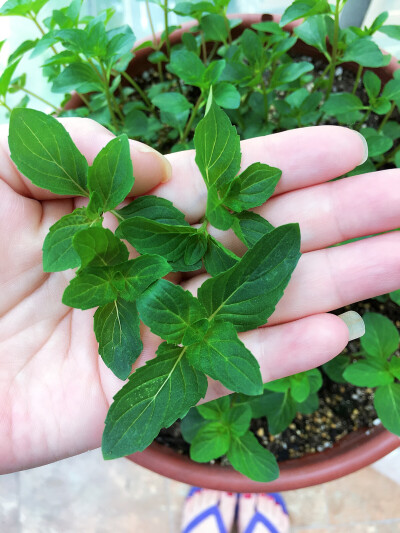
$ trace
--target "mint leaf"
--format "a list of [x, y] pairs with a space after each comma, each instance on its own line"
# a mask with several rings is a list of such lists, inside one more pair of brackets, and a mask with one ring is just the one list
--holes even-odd
[[392, 383], [394, 379], [387, 367], [388, 365], [384, 359], [372, 358], [364, 361], [357, 361], [347, 367], [343, 373], [343, 377], [351, 384], [362, 387], [375, 387]]
[[381, 80], [376, 74], [371, 71], [366, 71], [363, 77], [363, 83], [366, 90], [368, 94], [370, 101], [378, 97], [381, 87]]
[[14, 108], [10, 118], [9, 143], [11, 157], [18, 169], [22, 173], [37, 186], [48, 190], [56, 194], [88, 196], [87, 181], [88, 164], [85, 158], [77, 149], [70, 136], [61, 124], [56, 119], [41, 112], [32, 109]]
[[162, 256], [147, 254], [138, 257], [134, 259], [113, 267], [113, 283], [119, 292], [121, 297], [129, 301], [135, 301], [150, 285], [170, 272], [171, 268], [167, 261]]
[[268, 428], [271, 434], [275, 435], [286, 429], [295, 417], [297, 410], [297, 402], [292, 397], [288, 390], [286, 393], [271, 392], [267, 396], [264, 392], [266, 400], [264, 404], [265, 408], [265, 412], [268, 422]]
[[372, 42], [368, 37], [356, 39], [349, 44], [346, 49], [344, 54], [341, 58], [342, 62], [355, 61], [360, 65], [367, 67], [377, 67], [386, 66], [390, 60], [390, 54], [384, 55], [376, 43]]
[[196, 407], [192, 407], [189, 411], [184, 417], [181, 421], [180, 429], [183, 437], [186, 442], [191, 443], [195, 437], [200, 428], [207, 424], [207, 421], [201, 416]]
[[214, 97], [217, 104], [221, 107], [228, 109], [237, 109], [240, 107], [241, 97], [240, 93], [233, 84], [226, 82], [220, 82], [215, 86], [214, 93]]
[[157, 95], [151, 99], [152, 103], [162, 111], [174, 114], [178, 114], [187, 111], [194, 106], [188, 101], [186, 97], [179, 93], [170, 92], [168, 93], [162, 93]]
[[82, 268], [88, 266], [99, 267], [116, 265], [128, 260], [129, 254], [127, 247], [108, 229], [101, 227], [90, 227], [78, 232], [73, 239], [73, 246], [80, 258]]
[[121, 298], [119, 298], [113, 302], [98, 308], [94, 315], [94, 330], [99, 346], [99, 353], [107, 367], [119, 378], [124, 380], [129, 376], [133, 364], [143, 349], [143, 345], [140, 336], [140, 323], [135, 304], [126, 301]]
[[5, 97], [6, 94], [9, 88], [9, 86], [15, 70], [19, 63], [19, 60], [17, 60], [13, 63], [9, 64], [4, 70], [0, 77], [0, 95], [4, 97]]
[[204, 403], [196, 407], [196, 409], [201, 415], [204, 419], [209, 420], [215, 420], [219, 421], [223, 420], [225, 413], [229, 412], [230, 408], [231, 402], [230, 396], [223, 396], [215, 400]]
[[205, 71], [205, 67], [199, 58], [196, 53], [183, 49], [179, 50], [174, 50], [171, 55], [170, 59], [170, 63], [166, 65], [167, 70], [173, 73], [183, 80], [186, 84], [202, 87], [203, 83], [203, 76]]
[[230, 447], [227, 453], [227, 457], [234, 468], [246, 476], [253, 480], [263, 482], [272, 481], [278, 478], [279, 474], [279, 468], [275, 458], [271, 452], [260, 445], [253, 433], [248, 432], [240, 437], [233, 437]]
[[45, 272], [55, 272], [77, 267], [80, 265], [80, 259], [78, 254], [73, 246], [73, 239], [76, 234], [92, 225], [101, 226], [101, 220], [95, 222], [88, 217], [86, 208], [78, 208], [71, 213], [64, 216], [51, 227], [43, 243], [43, 268]]
[[317, 15], [306, 19], [305, 21], [294, 29], [294, 33], [304, 42], [318, 49], [322, 53], [326, 52], [326, 38], [327, 34], [326, 21], [325, 16]]
[[400, 437], [400, 383], [392, 383], [387, 385], [377, 388], [374, 395], [374, 405], [378, 415], [386, 429]]
[[62, 301], [65, 305], [84, 310], [99, 306], [102, 306], [113, 301], [117, 298], [117, 292], [112, 283], [112, 270], [103, 268], [88, 267], [80, 272], [76, 277], [72, 279], [63, 294]]
[[306, 373], [299, 373], [291, 377], [290, 384], [290, 392], [293, 398], [296, 402], [301, 403], [306, 400], [310, 393], [310, 383], [308, 377]]
[[162, 427], [168, 427], [177, 419], [183, 417], [191, 407], [197, 403], [205, 395], [207, 388], [207, 380], [205, 376], [190, 366], [185, 355], [185, 348], [170, 345], [164, 343], [159, 346], [156, 357], [137, 370], [129, 377], [129, 381], [116, 395], [107, 415], [102, 445], [104, 459], [111, 459], [121, 457], [144, 449], [153, 441]]
[[333, 115], [351, 113], [363, 109], [363, 104], [357, 96], [350, 93], [334, 93], [336, 94], [331, 94], [327, 101], [323, 104], [322, 110], [329, 115]]
[[223, 203], [231, 209], [238, 212], [246, 210], [262, 205], [273, 193], [282, 173], [279, 169], [260, 163], [254, 163], [232, 181], [230, 186], [226, 194], [223, 199]]
[[400, 380], [400, 358], [395, 356], [393, 357], [392, 357], [389, 363], [389, 370], [392, 374], [395, 377]]
[[218, 422], [209, 422], [200, 428], [191, 443], [190, 450], [190, 455], [191, 459], [197, 462], [209, 462], [209, 461], [220, 457], [228, 451], [231, 439], [229, 428]]
[[201, 341], [208, 328], [208, 322], [205, 311], [198, 300], [188, 291], [186, 291], [181, 287], [166, 280], [160, 280], [147, 289], [137, 302], [138, 310], [141, 319], [151, 330], [154, 333], [170, 343], [188, 345]]
[[225, 320], [233, 323], [238, 331], [245, 331], [265, 324], [267, 319], [273, 312], [277, 303], [282, 296], [300, 256], [300, 236], [298, 224], [289, 224], [280, 227], [263, 236], [242, 258], [237, 264], [227, 271], [205, 281], [198, 291], [198, 297], [210, 316], [219, 320]]
[[57, 77], [54, 81], [51, 90], [55, 93], [63, 93], [70, 92], [75, 90], [82, 93], [91, 92], [100, 92], [104, 90], [101, 80], [94, 70], [87, 63], [72, 63], [65, 68]]
[[187, 242], [186, 248], [184, 256], [184, 260], [185, 264], [190, 265], [194, 264], [201, 260], [207, 248], [207, 237], [205, 233], [199, 232], [195, 235], [190, 236]]
[[393, 323], [386, 317], [377, 313], [365, 313], [363, 317], [366, 331], [364, 336], [361, 339], [361, 346], [369, 355], [386, 359], [394, 352], [397, 350], [400, 340], [399, 332]]
[[9, 16], [14, 15], [25, 16], [32, 11], [37, 14], [40, 10], [49, 0], [7, 0], [0, 9], [0, 15], [5, 15]]
[[134, 182], [133, 171], [128, 137], [124, 134], [113, 139], [101, 150], [93, 161], [93, 165], [89, 168], [88, 179], [88, 185], [90, 193], [96, 192], [101, 198], [104, 211], [111, 210], [124, 200], [131, 190]]
[[189, 241], [190, 237], [198, 233], [196, 229], [189, 226], [182, 226], [162, 224], [142, 217], [133, 217], [122, 222], [119, 226], [116, 232], [117, 236], [121, 238], [125, 238], [136, 250], [143, 254], [150, 253], [156, 253], [166, 259], [174, 270], [190, 271], [200, 268], [202, 262], [196, 262], [191, 265], [186, 265], [184, 259], [186, 248]]
[[221, 243], [209, 235], [208, 234], [207, 248], [203, 258], [204, 260], [204, 265], [207, 271], [210, 275], [214, 276], [229, 269], [239, 261], [239, 257], [221, 244]]
[[228, 411], [226, 419], [229, 426], [230, 431], [232, 435], [240, 437], [240, 436], [244, 435], [249, 428], [251, 422], [252, 416], [252, 410], [250, 406], [245, 404], [246, 405], [240, 405], [234, 406]]
[[212, 185], [208, 190], [206, 213], [206, 217], [210, 224], [216, 228], [226, 231], [231, 227], [234, 221], [233, 217], [226, 208], [222, 205], [224, 200], [220, 198], [215, 185]]
[[195, 161], [208, 187], [214, 184], [220, 186], [230, 181], [238, 172], [240, 168], [241, 153], [240, 152], [240, 140], [235, 127], [231, 125], [230, 121], [226, 114], [213, 101], [208, 111], [205, 116], [199, 123], [196, 129], [194, 137], [194, 143], [196, 151]]
[[172, 202], [163, 198], [150, 195], [139, 197], [123, 208], [116, 211], [122, 218], [127, 219], [138, 216], [153, 220], [160, 223], [171, 225], [189, 225], [185, 220], [184, 214], [179, 210], [173, 206]]
[[311, 414], [316, 411], [319, 407], [319, 397], [317, 393], [316, 392], [312, 392], [303, 402], [297, 404], [296, 409], [297, 407], [297, 411], [303, 414]]
[[200, 28], [204, 31], [204, 36], [206, 40], [226, 42], [228, 36], [228, 32], [227, 25], [223, 16], [219, 14], [209, 14], [201, 17]]
[[275, 228], [270, 223], [261, 216], [255, 213], [246, 211], [244, 212], [235, 214], [235, 219], [232, 228], [235, 233], [247, 247], [251, 248], [257, 241], [267, 233], [271, 232]]
[[303, 17], [307, 17], [318, 14], [327, 13], [331, 13], [331, 9], [327, 0], [295, 0], [284, 12], [280, 22], [280, 26], [284, 26], [289, 23], [293, 21]]
[[226, 387], [232, 391], [245, 393], [249, 395], [256, 395], [262, 393], [262, 380], [259, 365], [256, 359], [238, 338], [234, 326], [228, 322], [217, 322], [203, 337], [202, 341], [196, 344], [189, 346], [187, 350], [187, 356], [190, 363], [196, 368], [210, 376], [210, 377], [219, 381]]

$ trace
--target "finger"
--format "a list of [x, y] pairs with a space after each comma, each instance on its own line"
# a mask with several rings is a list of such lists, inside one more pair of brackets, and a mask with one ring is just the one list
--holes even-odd
[[[306, 187], [328, 181], [351, 170], [366, 159], [366, 143], [362, 136], [353, 130], [336, 126], [319, 126], [298, 129], [242, 141], [242, 170], [255, 162], [262, 162], [282, 169], [282, 176], [276, 190], [276, 194]], [[168, 199], [179, 209], [186, 213], [188, 221], [196, 222], [204, 215], [207, 195], [205, 185], [194, 160], [194, 151], [171, 154], [167, 156], [173, 168], [172, 180], [157, 187], [155, 194]]]
[[[400, 285], [400, 233], [396, 232], [369, 238], [337, 247], [306, 253], [302, 255], [287, 287], [273, 314], [268, 320], [268, 325], [289, 322], [310, 315], [327, 312], [372, 297], [399, 289]], [[183, 287], [195, 294], [208, 275], [199, 275], [184, 283]]]
[[[132, 195], [139, 195], [148, 192], [160, 183], [167, 181], [171, 178], [171, 166], [167, 159], [157, 151], [137, 141], [129, 140], [131, 156], [135, 181], [132, 191]], [[73, 117], [75, 118], [63, 118], [59, 119], [70, 135], [79, 150], [83, 153], [90, 165], [98, 153], [114, 136], [111, 132], [93, 120]], [[61, 197], [33, 185], [30, 180], [20, 174], [10, 158], [8, 143], [8, 125], [3, 125], [0, 130], [0, 150], [1, 178], [15, 191], [21, 195], [39, 200], [46, 200]]]
[[[267, 203], [254, 210], [275, 226], [295, 222], [300, 224], [302, 242], [301, 247], [302, 253], [330, 246], [346, 240], [389, 231], [400, 226], [400, 169], [390, 169], [344, 179], [290, 192], [270, 199]], [[211, 234], [232, 250], [241, 255], [246, 249], [243, 244], [232, 231], [224, 232], [210, 228]]]
[[[292, 322], [242, 333], [238, 336], [259, 362], [262, 376], [264, 383], [314, 368], [325, 363], [340, 353], [348, 343], [349, 337], [349, 331], [344, 321], [337, 316], [329, 314], [318, 314]], [[211, 381], [204, 402], [209, 401], [232, 392], [215, 381]]]

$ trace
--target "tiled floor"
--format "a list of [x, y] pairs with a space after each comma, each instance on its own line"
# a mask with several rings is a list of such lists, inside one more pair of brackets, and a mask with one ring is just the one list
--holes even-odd
[[[98, 450], [77, 457], [32, 470], [0, 477], [0, 533], [178, 533], [182, 506], [188, 489], [186, 485], [163, 478], [123, 459], [104, 463]], [[340, 480], [319, 486], [285, 493], [292, 520], [292, 532], [297, 533], [400, 533], [400, 449], [385, 460]], [[382, 472], [389, 472], [392, 479]]]

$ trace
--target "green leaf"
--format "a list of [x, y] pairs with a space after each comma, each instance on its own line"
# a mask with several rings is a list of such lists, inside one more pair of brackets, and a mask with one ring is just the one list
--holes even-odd
[[92, 225], [101, 226], [101, 219], [95, 222], [88, 217], [86, 208], [78, 208], [71, 213], [63, 217], [54, 224], [50, 229], [43, 243], [43, 268], [45, 272], [55, 272], [77, 267], [80, 265], [80, 258], [73, 246], [73, 238], [79, 232], [88, 228]]
[[211, 378], [219, 380], [224, 386], [233, 391], [245, 393], [249, 395], [256, 395], [262, 393], [262, 380], [259, 365], [257, 361], [251, 353], [238, 338], [234, 327], [228, 322], [216, 322], [203, 337], [202, 341], [196, 344], [189, 346], [187, 350], [187, 356], [190, 363], [196, 368], [210, 376]]
[[374, 406], [381, 421], [385, 428], [396, 435], [400, 436], [400, 383], [392, 383], [381, 387], [377, 388], [374, 395]]
[[207, 248], [207, 237], [205, 233], [199, 232], [198, 234], [190, 236], [188, 240], [184, 256], [184, 260], [185, 264], [190, 265], [194, 264], [201, 260]]
[[33, 11], [36, 15], [40, 10], [49, 0], [7, 0], [0, 9], [0, 15], [5, 15], [9, 16], [13, 15], [26, 16], [29, 12]]
[[306, 19], [302, 24], [298, 26], [294, 29], [294, 33], [304, 42], [316, 48], [322, 52], [326, 52], [327, 31], [325, 17], [324, 15], [317, 15]]
[[379, 30], [389, 16], [389, 14], [387, 11], [380, 13], [374, 20], [370, 27], [369, 32], [371, 34], [372, 34]]
[[169, 92], [171, 93], [162, 93], [152, 98], [151, 100], [154, 105], [163, 111], [175, 114], [181, 113], [188, 110], [194, 106], [188, 101], [186, 97], [179, 93]]
[[170, 272], [171, 268], [167, 261], [162, 256], [147, 254], [121, 264], [113, 268], [113, 283], [119, 292], [122, 298], [133, 302], [153, 283]]
[[322, 108], [324, 112], [329, 115], [333, 115], [349, 113], [363, 109], [363, 105], [361, 101], [357, 96], [350, 93], [335, 93], [330, 95], [328, 99], [324, 104]]
[[214, 91], [214, 97], [217, 104], [221, 107], [227, 109], [238, 109], [240, 106], [241, 96], [239, 92], [233, 84], [226, 82], [220, 82], [215, 86]]
[[291, 382], [290, 392], [293, 398], [296, 402], [301, 403], [306, 400], [310, 393], [310, 383], [307, 374], [303, 373], [301, 373], [291, 376]]
[[213, 60], [207, 67], [203, 75], [203, 81], [205, 86], [208, 87], [217, 83], [222, 74], [223, 71], [226, 65], [226, 60]]
[[150, 195], [146, 195], [137, 198], [125, 207], [116, 211], [121, 218], [128, 219], [138, 216], [153, 220], [163, 224], [184, 226], [185, 225], [190, 226], [185, 220], [185, 216], [183, 213], [173, 206], [172, 202], [163, 198]]
[[317, 393], [312, 393], [302, 402], [297, 404], [296, 408], [299, 413], [306, 414], [306, 415], [311, 414], [317, 410], [318, 410], [319, 406], [319, 397]]
[[215, 400], [198, 405], [196, 408], [203, 418], [207, 420], [214, 420], [220, 421], [224, 419], [224, 415], [230, 410], [231, 398], [230, 396], [223, 396]]
[[200, 428], [207, 424], [207, 421], [201, 416], [196, 407], [189, 409], [187, 414], [183, 418], [180, 426], [181, 432], [183, 437], [186, 442], [191, 443], [195, 437]]
[[207, 248], [203, 258], [205, 268], [210, 275], [214, 276], [229, 269], [237, 263], [239, 259], [235, 254], [225, 247], [215, 239], [209, 235], [207, 242]]
[[296, 403], [288, 392], [284, 393], [270, 392], [268, 397], [268, 401], [265, 402], [266, 413], [268, 422], [268, 428], [270, 433], [274, 435], [280, 433], [287, 428], [294, 418], [297, 411], [297, 401]]
[[75, 234], [72, 244], [79, 256], [81, 261], [81, 268], [88, 266], [99, 267], [116, 265], [128, 260], [129, 254], [127, 247], [108, 229], [101, 227], [91, 227], [82, 230]]
[[390, 79], [385, 85], [383, 89], [382, 96], [383, 97], [392, 100], [396, 100], [400, 98], [400, 79]]
[[369, 359], [355, 362], [347, 367], [343, 373], [343, 377], [351, 384], [362, 387], [376, 387], [382, 385], [386, 385], [392, 382], [394, 378], [388, 370], [387, 365], [385, 360], [376, 358], [371, 358]]
[[143, 345], [140, 336], [140, 323], [135, 304], [126, 301], [119, 297], [118, 299], [104, 306], [98, 308], [94, 315], [94, 330], [99, 346], [99, 353], [107, 366], [120, 379], [125, 380], [131, 372], [132, 366], [142, 351]]
[[271, 452], [260, 445], [253, 433], [248, 432], [240, 437], [233, 437], [230, 447], [227, 453], [227, 457], [234, 468], [251, 479], [256, 481], [265, 482], [272, 481], [278, 478], [279, 474], [279, 468], [275, 458]]
[[224, 199], [221, 199], [215, 185], [208, 188], [206, 212], [206, 217], [212, 226], [221, 230], [225, 231], [229, 229], [232, 225], [234, 221], [233, 216], [229, 212], [223, 205]]
[[308, 378], [310, 386], [310, 392], [312, 393], [316, 392], [322, 387], [323, 381], [322, 375], [320, 370], [316, 368], [315, 369], [311, 369], [305, 372]]
[[389, 37], [398, 40], [400, 40], [400, 26], [398, 25], [386, 25], [381, 27], [380, 27], [379, 31], [383, 33]]
[[281, 170], [262, 163], [253, 163], [243, 172], [233, 180], [226, 195], [223, 200], [224, 204], [233, 210], [239, 212], [244, 211], [262, 205], [272, 195], [279, 180], [282, 174]]
[[210, 14], [202, 17], [200, 23], [200, 27], [202, 31], [203, 29], [205, 40], [217, 41], [226, 42], [228, 35], [228, 26], [223, 16], [218, 14]]
[[229, 429], [225, 426], [218, 422], [209, 422], [201, 427], [191, 443], [190, 454], [191, 459], [197, 462], [207, 462], [220, 457], [228, 451], [231, 439]]
[[238, 331], [245, 331], [265, 324], [267, 319], [273, 312], [277, 303], [282, 296], [300, 256], [300, 235], [298, 225], [294, 224], [289, 224], [280, 227], [263, 236], [242, 258], [238, 263], [229, 270], [208, 280], [199, 288], [198, 297], [211, 317], [221, 320], [226, 320], [233, 323]]
[[365, 335], [361, 339], [361, 346], [369, 355], [386, 359], [398, 349], [400, 338], [399, 333], [395, 325], [386, 317], [380, 314], [374, 313], [367, 313], [362, 316], [365, 324]]
[[368, 94], [370, 100], [375, 99], [379, 94], [381, 87], [381, 81], [379, 77], [373, 72], [368, 70], [364, 73], [363, 80], [364, 86]]
[[245, 29], [241, 37], [241, 45], [243, 53], [246, 58], [250, 64], [258, 64], [262, 63], [265, 56], [265, 52], [263, 46], [262, 41], [259, 35], [255, 32], [249, 29]]
[[251, 247], [262, 237], [267, 233], [271, 232], [274, 228], [268, 221], [256, 213], [245, 211], [241, 213], [235, 214], [235, 220], [232, 228], [237, 236], [242, 240], [247, 247]]
[[399, 379], [400, 381], [400, 357], [393, 356], [395, 357], [392, 357], [389, 363], [389, 370], [395, 378]]
[[199, 123], [196, 129], [194, 137], [194, 143], [196, 151], [195, 161], [208, 187], [214, 184], [221, 186], [233, 179], [240, 169], [240, 162], [241, 158], [240, 149], [240, 140], [235, 128], [231, 124], [229, 119], [225, 113], [217, 106], [215, 102], [212, 102], [210, 108], [205, 116]]
[[145, 449], [154, 439], [162, 427], [168, 427], [177, 419], [183, 417], [191, 407], [197, 403], [205, 395], [207, 388], [207, 378], [188, 364], [185, 354], [185, 348], [169, 345], [163, 342], [158, 349], [156, 358], [150, 360], [142, 367], [138, 369], [130, 376], [129, 381], [116, 395], [107, 415], [102, 444], [103, 455], [106, 460], [121, 457]]
[[368, 38], [358, 38], [351, 42], [347, 47], [344, 54], [341, 59], [343, 63], [353, 61], [365, 67], [377, 67], [386, 66], [390, 60], [391, 55], [384, 55], [377, 45]]
[[289, 23], [300, 18], [305, 17], [309, 17], [313, 15], [325, 13], [331, 13], [331, 9], [327, 0], [295, 0], [284, 12], [280, 22], [280, 26], [284, 26]]
[[372, 128], [365, 128], [361, 130], [361, 131], [367, 142], [368, 148], [368, 153], [369, 157], [375, 157], [384, 153], [388, 151], [393, 145], [393, 140], [378, 132]]
[[100, 92], [104, 90], [102, 83], [92, 68], [87, 63], [74, 63], [67, 66], [57, 77], [54, 81], [51, 90], [56, 93], [65, 93], [75, 90], [81, 93], [92, 92]]
[[208, 328], [208, 323], [207, 316], [204, 309], [198, 300], [188, 291], [186, 291], [181, 287], [166, 280], [160, 279], [144, 292], [137, 303], [139, 315], [143, 322], [149, 327], [152, 332], [168, 342], [172, 344], [178, 344], [189, 345], [201, 341]]
[[229, 425], [230, 433], [235, 436], [239, 437], [245, 434], [249, 427], [251, 422], [252, 416], [252, 410], [250, 406], [245, 404], [243, 405], [235, 405], [231, 407], [227, 414], [226, 420]]
[[283, 64], [276, 68], [272, 75], [270, 82], [270, 88], [276, 88], [287, 83], [293, 82], [299, 78], [304, 74], [311, 71], [314, 68], [312, 64], [306, 61], [302, 61], [295, 63]]
[[17, 60], [13, 63], [9, 64], [4, 70], [0, 77], [0, 95], [4, 97], [8, 91], [11, 80], [15, 70], [18, 65], [20, 60]]
[[189, 226], [182, 226], [162, 224], [142, 217], [137, 216], [126, 220], [121, 223], [116, 232], [117, 236], [121, 238], [125, 238], [134, 248], [142, 254], [151, 253], [155, 253], [165, 258], [171, 265], [175, 269], [185, 271], [195, 270], [202, 266], [200, 262], [189, 265], [185, 265], [184, 260], [185, 250], [191, 236], [197, 235], [197, 230]]
[[392, 301], [393, 301], [398, 305], [400, 305], [400, 288], [399, 290], [393, 291], [389, 294]]
[[289, 390], [291, 386], [291, 378], [289, 377], [285, 377], [278, 379], [268, 382], [264, 384], [264, 389], [267, 390], [275, 392], [285, 392]]
[[170, 61], [170, 63], [166, 65], [167, 70], [175, 74], [187, 84], [201, 87], [203, 83], [203, 76], [205, 71], [205, 67], [199, 58], [196, 53], [184, 49], [172, 51]]
[[57, 194], [88, 196], [87, 181], [88, 164], [85, 158], [79, 151], [73, 142], [70, 136], [58, 120], [39, 111], [28, 109], [17, 108], [12, 111], [10, 119], [9, 144], [12, 159], [18, 169], [22, 173], [36, 185]]
[[80, 272], [76, 277], [72, 279], [63, 294], [62, 301], [65, 305], [84, 310], [99, 306], [102, 306], [112, 302], [117, 298], [117, 292], [112, 283], [112, 272], [108, 269], [102, 268], [88, 267]]
[[111, 140], [97, 155], [89, 169], [88, 180], [88, 185], [90, 193], [96, 192], [101, 198], [104, 211], [111, 210], [123, 201], [131, 190], [134, 182], [132, 162], [130, 155], [130, 149], [128, 137], [124, 134]]

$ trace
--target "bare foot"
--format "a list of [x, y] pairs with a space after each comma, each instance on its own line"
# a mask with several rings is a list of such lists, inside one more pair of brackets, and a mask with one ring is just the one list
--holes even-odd
[[288, 533], [290, 525], [288, 516], [284, 511], [281, 505], [276, 502], [273, 497], [267, 494], [244, 494], [240, 496], [239, 503], [238, 528], [239, 533], [244, 533], [251, 523], [254, 516], [257, 511], [271, 524], [274, 529], [268, 527], [261, 521], [256, 521], [253, 529], [251, 529], [251, 533], [268, 533], [277, 531], [279, 533]]
[[[236, 503], [237, 499], [235, 494], [204, 489], [201, 489], [187, 498], [184, 508], [182, 524], [182, 533], [223, 533], [218, 523], [216, 513], [228, 533], [231, 529], [234, 521]], [[195, 526], [195, 521], [198, 517], [206, 514], [209, 509], [213, 509], [215, 511], [209, 514]]]

